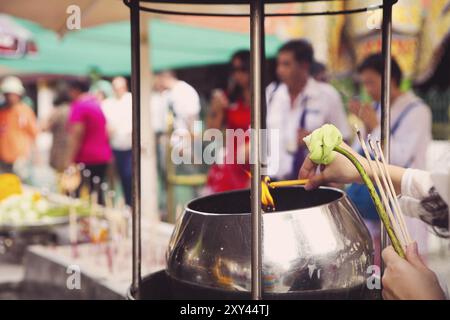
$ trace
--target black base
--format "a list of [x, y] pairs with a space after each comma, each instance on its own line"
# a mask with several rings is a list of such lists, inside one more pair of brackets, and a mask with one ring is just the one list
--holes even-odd
[[[193, 284], [172, 279], [167, 274], [164, 269], [142, 279], [140, 299], [145, 300], [171, 300], [175, 299], [186, 300], [250, 300], [251, 296], [250, 292], [240, 292], [209, 288], [203, 287]], [[271, 293], [263, 294], [263, 299], [270, 300], [371, 300], [377, 298], [377, 290], [368, 290], [365, 284], [349, 289], [320, 290], [315, 290], [287, 293]], [[134, 295], [130, 293], [128, 298], [134, 299]]]

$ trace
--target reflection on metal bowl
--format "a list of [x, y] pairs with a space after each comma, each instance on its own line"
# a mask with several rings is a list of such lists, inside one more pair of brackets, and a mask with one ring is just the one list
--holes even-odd
[[[274, 298], [280, 295], [293, 298], [321, 296], [328, 292], [332, 298], [338, 293], [338, 298], [363, 296], [366, 286], [368, 267], [373, 264], [373, 247], [369, 233], [352, 203], [341, 190], [330, 188], [322, 188], [312, 191], [307, 191], [302, 187], [275, 188], [272, 192], [277, 211], [263, 214], [263, 287], [264, 295]], [[241, 190], [208, 196], [191, 201], [178, 221], [170, 242], [167, 254], [167, 274], [174, 293], [188, 290], [202, 294], [210, 293], [203, 298], [211, 298], [211, 292], [219, 293], [219, 298], [228, 297], [248, 297], [251, 289], [251, 225], [250, 190]]]

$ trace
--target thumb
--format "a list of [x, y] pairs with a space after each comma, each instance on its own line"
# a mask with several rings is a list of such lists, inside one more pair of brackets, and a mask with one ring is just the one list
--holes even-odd
[[315, 171], [316, 171], [317, 165], [308, 157], [306, 157], [299, 171], [298, 178], [300, 179], [304, 179], [309, 178], [314, 175]]
[[420, 255], [419, 255], [417, 242], [414, 242], [406, 246], [406, 260], [414, 266], [414, 267], [419, 268], [423, 268], [427, 269], [427, 267], [423, 261]]
[[312, 190], [324, 184], [325, 182], [325, 177], [323, 173], [321, 172], [317, 174], [310, 178], [309, 179], [308, 183], [305, 185], [305, 189], [308, 190]]

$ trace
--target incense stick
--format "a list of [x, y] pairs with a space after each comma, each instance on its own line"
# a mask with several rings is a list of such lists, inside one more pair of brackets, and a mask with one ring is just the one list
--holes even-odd
[[[390, 192], [392, 193], [393, 197], [393, 202], [396, 209], [399, 214], [400, 218], [400, 222], [402, 225], [405, 231], [406, 239], [408, 244], [412, 242], [412, 240], [405, 222], [403, 212], [400, 205], [399, 204], [393, 184], [392, 180], [389, 174], [387, 174], [387, 180]], [[382, 151], [381, 144], [379, 140], [377, 140], [376, 143], [378, 154], [379, 152], [381, 162], [385, 172], [388, 173], [388, 169], [386, 160]]]
[[296, 180], [287, 180], [281, 181], [269, 182], [268, 185], [271, 188], [283, 187], [287, 186], [304, 185], [308, 183], [309, 179], [298, 179]]

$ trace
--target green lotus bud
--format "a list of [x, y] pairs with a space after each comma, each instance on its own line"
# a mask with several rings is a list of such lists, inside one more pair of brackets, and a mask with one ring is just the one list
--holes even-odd
[[314, 162], [318, 164], [323, 164], [327, 165], [333, 161], [335, 156], [334, 149], [335, 147], [340, 145], [343, 141], [341, 132], [332, 124], [324, 124], [321, 128], [314, 130], [311, 134], [307, 136], [303, 139], [310, 152], [309, 158]]

